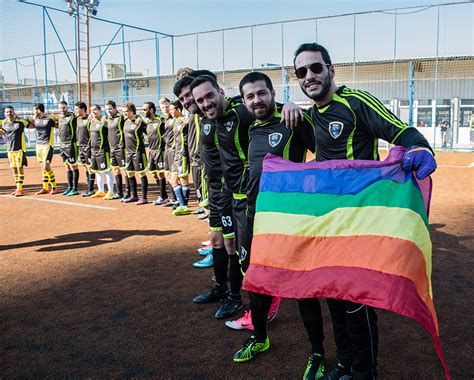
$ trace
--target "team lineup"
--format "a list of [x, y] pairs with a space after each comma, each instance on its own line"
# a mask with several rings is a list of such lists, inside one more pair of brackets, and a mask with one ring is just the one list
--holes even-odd
[[[240, 96], [227, 98], [218, 83], [214, 74], [206, 70], [182, 70], [174, 87], [175, 103], [164, 97], [159, 100], [160, 116], [154, 102], [145, 102], [142, 107], [143, 113], [140, 117], [134, 103], [125, 103], [119, 109], [113, 100], [106, 102], [103, 114], [101, 105], [91, 105], [88, 115], [86, 104], [79, 102], [74, 105], [74, 112], [70, 112], [66, 102], [59, 102], [59, 115], [46, 115], [43, 103], [33, 106], [33, 118], [18, 118], [12, 106], [7, 106], [0, 132], [7, 135], [8, 157], [16, 185], [13, 196], [22, 197], [26, 163], [24, 130], [33, 127], [37, 132], [36, 157], [42, 171], [42, 188], [36, 195], [59, 194], [51, 163], [53, 158], [54, 130], [58, 130], [60, 153], [67, 173], [67, 189], [61, 194], [70, 197], [79, 195], [80, 165], [87, 180], [87, 191], [80, 196], [121, 201], [128, 204], [143, 205], [148, 203], [148, 172], [153, 176], [160, 195], [152, 204], [172, 207], [174, 217], [194, 213], [209, 217], [210, 245], [201, 251], [206, 255], [195, 267], [213, 267], [215, 284], [211, 290], [195, 296], [192, 302], [199, 304], [218, 302], [215, 319], [227, 319], [243, 310], [242, 281], [251, 262], [253, 228], [263, 160], [268, 153], [296, 162], [305, 162], [307, 151], [314, 153], [316, 161], [339, 160], [379, 160], [377, 138], [407, 148], [401, 168], [422, 180], [437, 168], [432, 150], [423, 135], [400, 120], [369, 93], [336, 85], [334, 68], [328, 51], [317, 43], [306, 43], [297, 48], [294, 58], [295, 73], [302, 91], [315, 105], [304, 111], [292, 103], [280, 104], [275, 101], [275, 91], [269, 76], [259, 72], [251, 72], [242, 78], [239, 86]], [[341, 300], [327, 299], [333, 327], [337, 361], [330, 369], [325, 366], [323, 323], [319, 298], [297, 300], [300, 314], [308, 334], [310, 355], [302, 374], [304, 379], [377, 379], [378, 326], [375, 308]], [[242, 317], [224, 322], [229, 329], [251, 329], [251, 335], [233, 357], [233, 362], [244, 362], [271, 348], [267, 326], [277, 315], [281, 299], [249, 291], [250, 308]], [[191, 182], [195, 188], [199, 209], [192, 211], [188, 206]]]

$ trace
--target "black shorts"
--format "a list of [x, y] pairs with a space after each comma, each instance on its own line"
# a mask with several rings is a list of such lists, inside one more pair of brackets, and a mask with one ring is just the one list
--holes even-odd
[[250, 261], [250, 255], [253, 236], [254, 215], [247, 215], [246, 223], [243, 229], [240, 234], [240, 241], [241, 243], [239, 251], [238, 249], [241, 268], [242, 272], [245, 273], [248, 268]]
[[235, 223], [236, 242], [236, 246], [237, 252], [241, 252], [242, 242], [242, 238], [246, 228], [247, 228], [247, 197], [241, 194], [237, 195], [234, 194], [232, 203], [233, 209], [233, 215]]
[[148, 153], [148, 171], [153, 172], [151, 173], [162, 172], [164, 171], [164, 152], [162, 151], [154, 150], [150, 150]]
[[110, 157], [111, 167], [113, 168], [117, 168], [124, 169], [126, 165], [125, 158], [125, 153], [124, 149], [116, 149], [110, 151]]
[[169, 149], [165, 150], [164, 171], [170, 172], [172, 171], [172, 167], [174, 160], [174, 150], [171, 149], [167, 150]]
[[91, 153], [91, 168], [93, 171], [102, 172], [109, 171], [111, 167], [110, 162], [110, 156], [109, 152], [106, 152], [102, 150], [99, 151]]
[[87, 146], [78, 146], [78, 163], [83, 166], [88, 165], [90, 165], [91, 161], [91, 152], [89, 147]]
[[64, 146], [60, 146], [60, 155], [62, 159], [64, 164], [69, 165], [76, 165], [78, 162], [78, 148], [76, 143]]
[[232, 204], [232, 194], [226, 189], [222, 190], [209, 190], [209, 222], [211, 231], [222, 231], [224, 238], [230, 239], [235, 237]]
[[125, 170], [128, 172], [138, 172], [138, 173], [146, 171], [147, 167], [147, 160], [145, 151], [139, 151], [137, 152], [127, 152], [125, 162]]

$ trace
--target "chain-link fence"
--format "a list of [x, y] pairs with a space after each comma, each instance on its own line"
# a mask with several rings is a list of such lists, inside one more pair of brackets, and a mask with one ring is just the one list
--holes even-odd
[[[179, 67], [204, 68], [215, 71], [227, 95], [237, 95], [239, 81], [245, 73], [254, 70], [265, 71], [272, 78], [279, 100], [290, 100], [303, 105], [311, 104], [299, 88], [292, 69], [293, 51], [303, 42], [317, 41], [328, 48], [336, 68], [336, 83], [371, 92], [404, 121], [419, 129], [436, 148], [469, 148], [471, 143], [469, 135], [474, 113], [474, 49], [472, 16], [474, 4], [470, 2], [357, 13], [345, 15], [279, 22], [181, 35], [171, 35], [142, 26], [126, 25], [93, 17], [90, 21], [90, 47], [91, 103], [103, 104], [110, 99], [120, 103], [130, 100], [140, 106], [144, 101], [157, 101], [162, 95], [173, 99], [172, 89]], [[5, 20], [17, 19], [18, 12], [27, 12], [29, 33], [25, 33], [23, 23], [1, 23], [3, 58], [0, 62], [0, 105], [11, 104], [19, 111], [29, 111], [33, 103], [42, 102], [53, 112], [61, 99], [73, 105], [86, 90], [84, 75], [84, 48], [78, 45], [83, 32], [77, 18], [64, 11], [25, 3], [6, 2], [2, 10]]]

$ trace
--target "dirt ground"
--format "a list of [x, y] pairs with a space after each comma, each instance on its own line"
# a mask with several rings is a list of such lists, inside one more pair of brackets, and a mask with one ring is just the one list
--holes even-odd
[[[195, 252], [202, 240], [207, 240], [207, 223], [197, 220], [195, 216], [173, 217], [169, 208], [149, 205], [139, 206], [110, 201], [60, 196], [32, 196], [40, 187], [40, 173], [34, 158], [30, 156], [25, 188], [29, 197], [18, 199], [6, 196], [13, 190], [13, 177], [5, 159], [0, 160], [0, 210], [2, 231], [0, 238], [0, 378], [113, 378], [208, 379], [301, 379], [310, 348], [295, 300], [284, 300], [277, 319], [269, 326], [271, 348], [246, 364], [234, 364], [231, 357], [249, 335], [249, 331], [231, 331], [213, 317], [217, 304], [195, 305], [190, 299], [212, 285], [212, 269], [195, 269], [190, 265], [201, 257]], [[443, 348], [453, 379], [474, 379], [473, 347], [474, 335], [472, 308], [474, 281], [474, 167], [468, 167], [474, 160], [474, 153], [439, 152], [437, 156], [439, 168], [434, 175], [434, 189], [430, 219], [433, 247], [433, 286]], [[379, 374], [381, 379], [443, 379], [444, 372], [433, 347], [430, 335], [413, 321], [386, 311], [379, 311]], [[324, 303], [327, 362], [332, 365], [335, 360], [331, 323]], [[60, 186], [64, 188], [65, 172], [56, 155], [53, 164]], [[43, 202], [34, 199], [55, 200], [66, 203]], [[150, 179], [152, 197], [156, 188]], [[104, 208], [83, 207], [79, 205], [100, 206]]]

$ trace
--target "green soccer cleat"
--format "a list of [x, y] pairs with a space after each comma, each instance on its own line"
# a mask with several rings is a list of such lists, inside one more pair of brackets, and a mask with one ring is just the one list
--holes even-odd
[[309, 357], [305, 372], [304, 371], [303, 380], [314, 380], [322, 378], [325, 372], [325, 362], [323, 356], [317, 353], [312, 353]]
[[265, 341], [258, 341], [256, 337], [252, 335], [246, 342], [243, 347], [236, 353], [235, 353], [233, 358], [234, 362], [245, 362], [251, 360], [257, 353], [266, 351], [270, 348], [270, 344], [269, 337], [266, 337]]
[[173, 210], [172, 214], [175, 216], [186, 215], [190, 213], [189, 207], [187, 206], [179, 206], [174, 210]]

